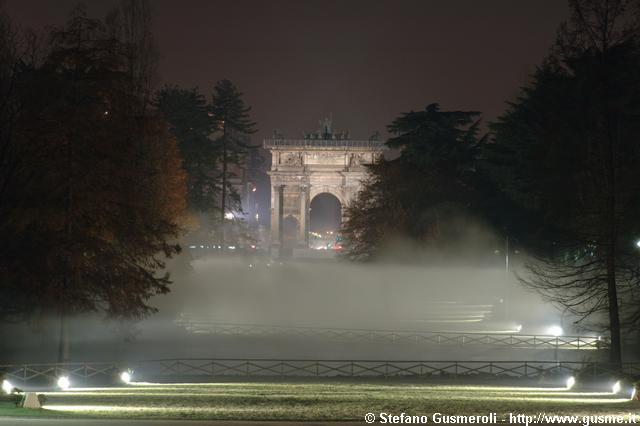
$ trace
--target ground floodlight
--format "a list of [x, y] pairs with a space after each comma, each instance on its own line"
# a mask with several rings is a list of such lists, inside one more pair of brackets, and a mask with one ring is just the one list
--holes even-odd
[[621, 385], [620, 381], [617, 381], [613, 384], [612, 389], [612, 393], [614, 394], [618, 394], [621, 390]]
[[567, 390], [571, 390], [575, 385], [576, 381], [575, 377], [571, 376], [566, 381], [566, 388]]
[[14, 386], [7, 380], [3, 380], [2, 385], [2, 390], [7, 394], [11, 394], [14, 388]]
[[550, 326], [547, 330], [547, 334], [557, 337], [561, 336], [563, 333], [563, 328], [558, 325], [552, 325], [554, 326]]
[[61, 390], [65, 390], [69, 388], [70, 386], [70, 381], [68, 377], [66, 376], [60, 376], [57, 381], [57, 385]]
[[120, 374], [120, 379], [123, 383], [128, 384], [131, 382], [131, 375], [129, 372], [125, 371]]

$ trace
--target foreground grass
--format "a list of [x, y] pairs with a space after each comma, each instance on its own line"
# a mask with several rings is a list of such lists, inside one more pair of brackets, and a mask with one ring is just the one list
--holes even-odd
[[61, 411], [41, 410], [37, 410], [20, 408], [16, 408], [13, 403], [4, 402], [0, 402], [0, 418], [5, 417], [40, 417], [44, 418], [59, 417], [69, 417], [74, 415], [68, 412]]
[[0, 406], [0, 415], [22, 415], [126, 418], [181, 419], [289, 420], [348, 420], [361, 421], [366, 413], [382, 413], [420, 415], [430, 415], [436, 412], [452, 415], [483, 415], [491, 413], [508, 418], [508, 413], [537, 415], [540, 411], [548, 414], [605, 415], [639, 413], [640, 403], [606, 393], [571, 391], [550, 388], [446, 385], [335, 383], [230, 383], [204, 384], [138, 384], [123, 387], [84, 389], [73, 389], [63, 392], [46, 392], [47, 400], [44, 410], [26, 410]]

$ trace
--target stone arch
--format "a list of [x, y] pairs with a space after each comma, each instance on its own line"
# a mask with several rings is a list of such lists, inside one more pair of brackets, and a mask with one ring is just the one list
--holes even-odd
[[[338, 231], [342, 223], [343, 219], [344, 206], [338, 197], [329, 192], [319, 192], [310, 199], [309, 208], [309, 230], [318, 233], [322, 233], [326, 231]], [[316, 204], [314, 208], [314, 203]]]
[[343, 220], [346, 208], [361, 186], [361, 182], [367, 173], [366, 165], [372, 163], [384, 150], [382, 143], [375, 140], [354, 140], [347, 137], [339, 140], [331, 139], [326, 140], [310, 139], [299, 140], [279, 138], [265, 141], [264, 145], [271, 153], [271, 168], [268, 174], [271, 181], [271, 214], [270, 243], [272, 247], [280, 247], [282, 243], [283, 220], [290, 214], [299, 222], [298, 247], [309, 247], [309, 213], [310, 203], [318, 194], [327, 193], [336, 197], [340, 204], [341, 219]]
[[344, 189], [340, 187], [323, 185], [311, 185], [309, 192], [309, 198], [311, 202], [317, 195], [324, 193], [331, 194], [337, 198], [341, 205], [342, 209], [345, 208], [348, 200], [346, 198]]

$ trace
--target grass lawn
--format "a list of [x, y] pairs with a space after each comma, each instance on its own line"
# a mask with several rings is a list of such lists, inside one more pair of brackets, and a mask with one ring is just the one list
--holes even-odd
[[223, 383], [201, 384], [157, 384], [137, 383], [124, 387], [71, 389], [63, 392], [45, 392], [47, 400], [44, 410], [15, 409], [8, 405], [0, 407], [0, 416], [10, 415], [67, 416], [125, 418], [190, 419], [285, 420], [348, 420], [361, 421], [366, 413], [372, 412], [377, 416], [382, 412], [398, 415], [403, 412], [412, 415], [430, 415], [436, 412], [452, 415], [497, 413], [498, 419], [511, 413], [536, 415], [540, 412], [552, 414], [603, 415], [640, 413], [640, 403], [605, 392], [583, 391], [568, 391], [556, 388], [492, 386], [357, 383], [329, 382], [325, 383]]

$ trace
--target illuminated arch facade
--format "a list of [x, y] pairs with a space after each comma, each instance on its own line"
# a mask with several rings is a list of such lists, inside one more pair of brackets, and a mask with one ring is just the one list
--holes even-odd
[[366, 172], [365, 165], [372, 163], [383, 155], [384, 144], [376, 140], [353, 140], [348, 138], [348, 133], [335, 134], [331, 132], [329, 127], [328, 131], [311, 136], [305, 134], [305, 139], [295, 140], [281, 138], [274, 134], [274, 139], [264, 140], [264, 147], [271, 152], [271, 168], [269, 172], [271, 183], [271, 245], [277, 247], [281, 245], [283, 236], [283, 222], [286, 217], [296, 218], [298, 225], [297, 247], [307, 247], [309, 239], [309, 205], [312, 198], [321, 193], [328, 193], [333, 195], [339, 200], [343, 210], [356, 195], [360, 188]]

